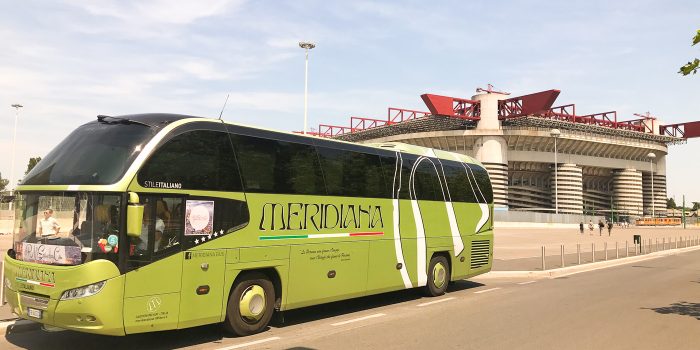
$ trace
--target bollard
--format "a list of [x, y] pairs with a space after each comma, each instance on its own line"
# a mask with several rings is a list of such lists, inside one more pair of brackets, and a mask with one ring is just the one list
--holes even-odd
[[581, 265], [581, 249], [580, 244], [577, 244], [577, 253], [578, 261], [578, 265]]
[[619, 259], [619, 250], [618, 243], [616, 240], [615, 244], [616, 242], [616, 259]]
[[608, 259], [608, 255], [607, 242], [604, 242], [604, 243], [605, 259], [603, 260], [607, 261]]
[[563, 268], [565, 267], [564, 254], [564, 245], [561, 245], [561, 267]]
[[675, 241], [675, 249], [678, 249], [678, 237], [676, 237], [674, 243]]
[[[646, 254], [646, 251], [650, 249], [646, 247], [648, 246], [647, 245], [645, 241], [643, 246], [642, 244], [642, 254]], [[651, 238], [649, 238], [649, 244], [651, 244]]]
[[[626, 249], [626, 253], [625, 257], [629, 257], [628, 241], [626, 241], [625, 244]], [[636, 245], [635, 248], [636, 250]]]
[[545, 246], [542, 246], [541, 251], [542, 249], [542, 260], [541, 262], [542, 266], [542, 270], [544, 271], [546, 267], [545, 264]]
[[665, 236], [663, 239], [662, 237], [662, 250], [661, 248], [662, 252], [664, 250], [666, 250], [666, 245], [665, 247], [666, 240]]
[[592, 243], [592, 253], [591, 251], [592, 256], [591, 256], [593, 264], [595, 261], [595, 243]]

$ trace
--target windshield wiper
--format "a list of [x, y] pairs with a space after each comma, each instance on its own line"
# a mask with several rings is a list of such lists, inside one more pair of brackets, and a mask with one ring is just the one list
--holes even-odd
[[98, 115], [97, 118], [98, 122], [100, 122], [110, 124], [135, 124], [142, 125], [148, 127], [152, 127], [154, 126], [139, 121], [123, 118], [109, 116], [103, 115]]

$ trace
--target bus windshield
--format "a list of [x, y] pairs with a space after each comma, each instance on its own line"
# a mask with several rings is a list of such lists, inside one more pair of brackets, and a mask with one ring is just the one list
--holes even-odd
[[16, 194], [15, 219], [13, 233], [13, 246], [16, 260], [51, 265], [77, 265], [97, 259], [106, 259], [118, 263], [120, 206], [121, 196], [115, 194], [75, 193], [64, 192], [42, 193], [25, 192]]
[[146, 125], [119, 118], [115, 121], [103, 119], [83, 125], [74, 131], [60, 143], [29, 172], [22, 183], [24, 185], [104, 185], [116, 183], [123, 175], [146, 143], [154, 134], [155, 130]]

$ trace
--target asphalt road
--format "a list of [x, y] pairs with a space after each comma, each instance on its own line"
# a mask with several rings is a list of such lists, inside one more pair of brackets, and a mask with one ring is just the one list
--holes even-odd
[[439, 298], [421, 298], [417, 293], [406, 291], [307, 308], [286, 313], [284, 325], [278, 322], [261, 334], [244, 338], [229, 338], [216, 326], [211, 326], [117, 338], [89, 335], [66, 331], [50, 333], [35, 329], [8, 330], [5, 339], [0, 340], [0, 348], [61, 349], [160, 349], [181, 348], [204, 349], [375, 349], [590, 349], [601, 348], [624, 349], [694, 349], [700, 347], [700, 250], [686, 253], [552, 279], [532, 280], [475, 280], [456, 282], [449, 293]]

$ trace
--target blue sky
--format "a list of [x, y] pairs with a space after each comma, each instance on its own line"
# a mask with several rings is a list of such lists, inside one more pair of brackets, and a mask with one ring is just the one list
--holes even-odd
[[[302, 128], [304, 57], [297, 41], [310, 39], [319, 45], [311, 51], [309, 81], [309, 123], [347, 124], [350, 116], [384, 117], [388, 106], [426, 110], [418, 95], [425, 92], [470, 98], [476, 88], [491, 84], [516, 96], [547, 89], [561, 89], [557, 104], [575, 103], [580, 114], [617, 110], [620, 119], [633, 119], [633, 113], [651, 112], [667, 123], [700, 120], [700, 77], [683, 77], [676, 73], [680, 65], [700, 55], [700, 48], [690, 46], [691, 38], [700, 25], [700, 3], [696, 1], [409, 1], [375, 2], [202, 0], [198, 1], [17, 1], [0, 0], [0, 131], [0, 174], [9, 177], [14, 110], [9, 105], [23, 103], [17, 135], [16, 179], [23, 174], [29, 157], [44, 155], [74, 128], [95, 118], [97, 114], [114, 115], [147, 112], [170, 112], [217, 117], [227, 93], [231, 94], [223, 119], [282, 130], [298, 130]], [[671, 146], [668, 162], [668, 192], [679, 201], [682, 193], [699, 202], [700, 188], [697, 184], [699, 140], [690, 140], [686, 145]]]

